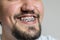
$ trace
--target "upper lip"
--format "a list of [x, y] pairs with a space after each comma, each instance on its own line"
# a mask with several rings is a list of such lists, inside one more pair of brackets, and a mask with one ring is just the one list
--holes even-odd
[[37, 15], [35, 14], [25, 14], [17, 16], [17, 19], [20, 19], [22, 17], [32, 17], [37, 18]]

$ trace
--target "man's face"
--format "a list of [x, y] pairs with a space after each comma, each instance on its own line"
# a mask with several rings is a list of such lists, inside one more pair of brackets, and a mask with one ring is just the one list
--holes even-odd
[[[41, 32], [41, 24], [40, 24], [42, 19], [43, 13], [43, 8], [41, 0], [2, 0], [1, 5], [2, 3], [1, 7], [2, 5], [2, 9], [1, 16], [2, 14], [1, 18], [2, 22], [1, 20], [2, 24], [2, 26], [5, 26], [9, 29], [10, 29], [13, 36], [17, 36], [15, 35], [18, 34], [19, 35], [18, 38], [31, 39], [33, 39], [38, 38]], [[6, 27], [4, 27], [4, 28], [5, 28]], [[17, 38], [17, 37], [16, 37], [16, 38]]]

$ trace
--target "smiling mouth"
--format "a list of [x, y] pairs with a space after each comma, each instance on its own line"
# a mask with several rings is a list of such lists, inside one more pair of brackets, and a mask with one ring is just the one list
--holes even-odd
[[23, 23], [27, 24], [31, 24], [36, 23], [37, 19], [38, 18], [36, 14], [23, 14], [16, 16], [16, 19]]

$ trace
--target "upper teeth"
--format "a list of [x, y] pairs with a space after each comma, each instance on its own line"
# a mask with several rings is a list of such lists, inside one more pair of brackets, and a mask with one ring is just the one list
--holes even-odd
[[22, 17], [21, 20], [24, 21], [28, 22], [33, 21], [34, 21], [34, 17]]

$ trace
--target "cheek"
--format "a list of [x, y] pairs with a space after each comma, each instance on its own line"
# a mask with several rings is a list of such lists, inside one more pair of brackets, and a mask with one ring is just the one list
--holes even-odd
[[43, 4], [42, 3], [39, 3], [35, 4], [35, 5], [37, 9], [40, 13], [41, 15], [43, 12]]
[[[13, 17], [17, 12], [20, 7], [20, 5], [15, 3], [14, 4], [9, 4], [9, 5], [8, 4], [3, 5], [3, 10], [2, 11], [3, 11], [3, 14], [2, 14], [2, 23], [3, 21], [7, 22], [8, 24], [11, 23], [10, 19], [9, 19], [9, 15], [13, 21], [13, 24], [15, 21], [13, 20]], [[8, 22], [10, 22], [8, 23]]]
[[44, 10], [43, 7], [43, 3], [42, 2], [40, 3], [35, 4], [36, 9], [40, 12], [40, 22], [42, 22]]
[[20, 6], [19, 4], [10, 4], [6, 6], [3, 8], [5, 14], [9, 15], [13, 15], [19, 11], [17, 10], [21, 7]]

